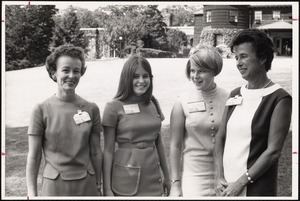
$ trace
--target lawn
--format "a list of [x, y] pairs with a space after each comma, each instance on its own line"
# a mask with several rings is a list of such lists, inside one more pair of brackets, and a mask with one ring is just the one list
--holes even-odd
[[[26, 132], [28, 127], [20, 127], [16, 128], [6, 128], [6, 135], [11, 137], [6, 137], [6, 162], [5, 196], [26, 197], [26, 184], [25, 175], [26, 157], [28, 148]], [[278, 196], [292, 196], [292, 134], [293, 133], [289, 132], [283, 148], [281, 157], [279, 163], [278, 188]], [[163, 126], [162, 131], [167, 157], [169, 157], [169, 153], [170, 131], [169, 126]], [[38, 179], [38, 188], [40, 194], [41, 184], [41, 174], [43, 167], [44, 162], [42, 159], [42, 162]], [[102, 136], [101, 145], [103, 149], [103, 138]]]
[[[5, 74], [5, 135], [5, 196], [26, 197], [26, 186], [25, 175], [26, 157], [28, 148], [26, 132], [31, 110], [35, 103], [43, 100], [54, 94], [56, 90], [56, 84], [50, 80], [44, 67], [39, 67], [23, 70], [7, 72]], [[169, 141], [170, 137], [169, 120], [172, 107], [177, 97], [177, 95], [186, 90], [190, 85], [184, 74], [186, 59], [149, 59], [153, 70], [154, 78], [154, 94], [159, 101], [166, 118], [163, 123], [162, 134], [166, 148], [167, 156], [169, 155]], [[119, 78], [122, 66], [126, 60], [120, 59], [104, 60], [87, 62], [88, 69], [85, 75], [81, 79], [80, 83], [77, 88], [77, 93], [84, 98], [97, 103], [102, 112], [106, 102], [110, 100], [116, 92]], [[284, 146], [280, 160], [278, 180], [278, 196], [292, 196], [292, 125]], [[292, 59], [288, 58], [274, 59], [272, 70], [268, 74], [273, 81], [278, 83], [291, 94], [298, 93], [292, 86], [295, 86], [295, 76], [292, 81], [292, 75], [297, 75], [293, 70], [293, 66]], [[240, 76], [235, 66], [235, 60], [224, 60], [224, 65], [223, 70], [220, 75], [216, 77], [216, 83], [221, 87], [231, 90], [236, 87], [246, 83]], [[41, 176], [38, 177], [39, 188], [40, 188]], [[298, 140], [294, 133], [293, 140]]]

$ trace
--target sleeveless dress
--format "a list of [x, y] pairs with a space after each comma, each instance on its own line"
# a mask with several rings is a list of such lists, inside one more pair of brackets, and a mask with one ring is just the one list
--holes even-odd
[[[225, 106], [226, 101], [229, 95], [229, 93], [223, 89], [217, 87], [209, 92], [205, 92], [200, 90], [194, 89], [180, 96], [180, 98], [185, 117], [184, 149], [182, 155], [182, 189], [183, 197], [215, 196], [214, 183], [214, 164], [213, 151], [215, 139], [215, 136], [219, 128]], [[198, 106], [198, 110], [194, 109]]]
[[[159, 137], [161, 128], [161, 122], [164, 118], [163, 114], [159, 114], [156, 105], [151, 101], [147, 106], [144, 102], [144, 98], [132, 96], [125, 101], [113, 100], [106, 104], [103, 114], [103, 120], [102, 125], [116, 128], [116, 141], [119, 147], [115, 150], [112, 169], [112, 190], [116, 196], [163, 196], [162, 178], [158, 153], [155, 144], [155, 140]], [[131, 112], [128, 108], [132, 108]]]
[[[268, 142], [268, 137], [270, 126], [270, 122], [274, 109], [279, 101], [284, 98], [292, 98], [289, 94], [277, 84], [270, 87], [261, 89], [248, 89], [244, 86], [236, 89], [231, 92], [231, 97], [238, 95], [243, 97], [242, 104], [234, 106], [229, 106], [227, 116], [227, 131], [223, 157], [224, 175], [227, 182], [234, 182], [250, 168], [262, 153], [266, 150]], [[258, 178], [252, 184], [248, 184], [243, 190], [240, 196], [276, 196], [277, 186], [277, 178], [278, 162], [270, 167], [268, 171]]]

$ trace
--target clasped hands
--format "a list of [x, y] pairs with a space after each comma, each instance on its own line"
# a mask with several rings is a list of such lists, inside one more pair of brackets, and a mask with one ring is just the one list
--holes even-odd
[[235, 182], [228, 182], [224, 179], [218, 179], [215, 183], [215, 187], [216, 195], [219, 196], [238, 196], [242, 191], [244, 187], [244, 186], [237, 181]]

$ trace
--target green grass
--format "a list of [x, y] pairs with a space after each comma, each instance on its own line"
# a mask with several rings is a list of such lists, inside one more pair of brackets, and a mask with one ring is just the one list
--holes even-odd
[[[13, 128], [6, 127], [6, 144], [5, 167], [6, 168], [5, 175], [5, 196], [8, 197], [12, 196], [15, 197], [26, 197], [27, 193], [26, 186], [25, 172], [26, 162], [26, 158], [28, 150], [27, 133], [27, 127], [23, 127]], [[278, 188], [278, 196], [292, 196], [292, 132], [290, 131], [288, 135], [283, 148], [281, 157], [279, 163]], [[169, 125], [165, 125], [162, 129], [162, 133], [163, 139], [165, 146], [167, 158], [169, 159], [170, 130]], [[38, 180], [38, 190], [40, 195], [41, 187], [41, 174], [44, 164], [44, 160], [42, 159]], [[103, 137], [102, 135], [101, 145], [103, 150]]]

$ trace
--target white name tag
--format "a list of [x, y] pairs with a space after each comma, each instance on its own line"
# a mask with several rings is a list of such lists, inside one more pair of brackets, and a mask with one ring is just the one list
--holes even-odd
[[204, 101], [200, 101], [198, 102], [192, 102], [188, 103], [188, 107], [189, 113], [200, 112], [206, 111], [206, 106]]
[[140, 110], [138, 104], [131, 104], [127, 105], [123, 105], [124, 110], [125, 114], [131, 114], [140, 113]]
[[242, 96], [235, 95], [237, 96], [228, 99], [226, 103], [226, 106], [239, 105], [241, 104], [243, 99]]
[[73, 118], [75, 122], [77, 125], [91, 120], [91, 119], [88, 113], [84, 111], [83, 112], [80, 110], [78, 110], [78, 113], [73, 116]]

